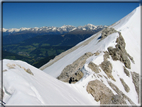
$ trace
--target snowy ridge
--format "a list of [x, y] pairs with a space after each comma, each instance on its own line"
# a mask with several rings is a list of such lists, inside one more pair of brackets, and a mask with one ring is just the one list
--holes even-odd
[[[4, 81], [3, 85], [4, 95], [3, 101], [8, 105], [14, 104], [15, 105], [44, 105], [59, 105], [57, 104], [63, 105], [65, 104], [66, 105], [70, 104], [75, 105], [82, 104], [80, 105], [89, 104], [95, 104], [95, 102], [91, 101], [91, 99], [87, 94], [87, 93], [82, 94], [78, 93], [75, 89], [69, 86], [69, 84], [66, 84], [48, 75], [36, 68], [24, 62], [20, 61], [6, 60], [6, 58], [3, 62], [4, 68], [3, 81]], [[30, 74], [26, 72], [26, 69], [30, 69], [33, 74], [33, 75]]]
[[[113, 67], [112, 72], [112, 74], [116, 81], [114, 82], [113, 80], [109, 79], [112, 83], [117, 84], [117, 85], [124, 94], [130, 98], [136, 104], [138, 104], [138, 97], [132, 78], [131, 72], [135, 72], [139, 74], [140, 74], [140, 28], [140, 8], [142, 7], [137, 7], [133, 12], [129, 14], [125, 17], [119, 21], [114, 24], [115, 25], [109, 26], [114, 28], [118, 31], [121, 32], [122, 35], [125, 40], [126, 44], [126, 50], [134, 59], [135, 63], [132, 63], [131, 61], [131, 69], [127, 69], [130, 73], [130, 77], [129, 77], [124, 73], [124, 69], [123, 68], [124, 64], [122, 62], [118, 61], [113, 61], [113, 58], [112, 60], [111, 55], [109, 59], [108, 59], [111, 63]], [[118, 33], [114, 33], [110, 35], [103, 40], [99, 42], [98, 38], [101, 36], [101, 32], [99, 32], [86, 40], [76, 45], [77, 48], [66, 55], [64, 55], [64, 57], [59, 58], [62, 55], [59, 55], [58, 59], [56, 62], [56, 57], [53, 61], [52, 59], [53, 64], [50, 64], [51, 62], [48, 63], [42, 67], [41, 68], [43, 71], [52, 76], [56, 78], [57, 77], [61, 74], [62, 70], [68, 65], [71, 64], [81, 56], [87, 52], [89, 52], [96, 53], [97, 51], [101, 54], [98, 56], [93, 55], [92, 57], [88, 58], [88, 62], [86, 62], [85, 66], [84, 64], [85, 72], [81, 71], [85, 74], [86, 72], [85, 79], [84, 77], [78, 82], [75, 84], [80, 84], [82, 87], [87, 85], [89, 81], [97, 79], [101, 80], [106, 86], [110, 87], [108, 84], [107, 79], [104, 78], [106, 77], [100, 78], [98, 78], [98, 75], [94, 74], [93, 70], [91, 74], [90, 69], [89, 67], [88, 69], [88, 65], [91, 61], [98, 65], [102, 63], [100, 62], [103, 62], [103, 59], [104, 51], [107, 51], [107, 48], [111, 46], [111, 47], [115, 47], [116, 43], [116, 39], [120, 36], [119, 35]], [[127, 84], [130, 89], [130, 91], [128, 92], [126, 92], [120, 80], [120, 78], [123, 78], [126, 84]], [[100, 75], [107, 76], [100, 67], [99, 68], [101, 69], [101, 73], [99, 73]], [[87, 46], [85, 42], [90, 39], [93, 40], [87, 44]], [[113, 90], [112, 88], [109, 89]], [[62, 65], [60, 64], [63, 63]]]
[[[92, 81], [98, 80], [111, 91], [113, 95], [119, 95], [123, 97], [124, 102], [128, 105], [140, 105], [139, 98], [140, 96], [137, 91], [136, 86], [134, 82], [133, 73], [134, 72], [140, 75], [140, 29], [140, 6], [134, 10], [134, 11], [123, 18], [114, 24], [109, 27], [109, 28], [113, 27], [116, 31], [116, 32], [110, 34], [106, 37], [104, 39], [100, 39], [102, 35], [102, 31], [98, 32], [99, 33], [93, 35], [89, 38], [78, 44], [74, 47], [61, 54], [40, 68], [44, 71], [44, 72], [22, 61], [16, 61], [4, 59], [3, 62], [3, 88], [4, 94], [3, 101], [8, 105], [32, 105], [30, 104], [39, 105], [99, 105], [103, 105], [101, 101], [102, 97], [98, 102], [91, 92], [91, 94], [88, 93], [88, 84]], [[116, 42], [120, 35], [121, 34], [125, 41], [126, 45], [126, 52], [132, 57], [127, 57], [130, 61], [130, 68], [127, 68], [123, 62], [119, 60], [114, 60], [110, 54], [108, 55], [107, 60], [111, 63], [112, 67], [111, 78], [109, 76], [103, 69], [101, 66], [105, 59], [104, 57], [105, 53], [109, 53], [108, 51], [108, 47], [116, 48]], [[64, 68], [71, 64], [87, 52], [91, 52], [93, 54], [85, 60], [85, 64], [83, 66], [80, 70], [82, 71], [84, 75], [79, 81], [74, 84], [70, 84], [60, 81], [56, 78], [60, 75]], [[97, 65], [99, 69], [99, 73], [94, 72], [89, 66], [90, 62], [91, 62]], [[89, 25], [92, 30], [94, 26], [89, 24]], [[66, 26], [62, 26], [63, 29], [67, 28]], [[127, 71], [127, 74], [124, 70], [124, 66]], [[129, 58], [133, 58], [134, 62]], [[48, 27], [42, 27], [46, 29]], [[122, 81], [123, 78], [123, 83]]]

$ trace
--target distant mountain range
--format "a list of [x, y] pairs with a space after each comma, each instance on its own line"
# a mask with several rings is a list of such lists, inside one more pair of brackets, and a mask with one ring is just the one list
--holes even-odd
[[86, 24], [88, 25], [80, 26], [76, 27], [71, 25], [64, 25], [60, 27], [52, 27], [54, 26], [50, 27], [45, 26], [38, 28], [39, 27], [29, 28], [18, 28], [20, 29], [15, 28], [7, 29], [3, 28], [3, 36], [12, 34], [13, 33], [25, 33], [23, 32], [28, 33], [32, 33], [45, 34], [50, 33], [54, 34], [52, 33], [57, 34], [61, 34], [69, 32], [76, 30], [90, 30], [95, 31], [101, 29], [105, 27], [106, 27], [108, 26], [104, 26], [100, 25], [96, 26], [92, 24]]
[[59, 34], [58, 35], [67, 33], [72, 32], [77, 34], [77, 32], [81, 32], [84, 31], [82, 32], [88, 31], [86, 32], [90, 31], [88, 32], [92, 31], [91, 32], [93, 31], [95, 33], [101, 30], [106, 27], [108, 26], [101, 26], [103, 25], [97, 26], [90, 24], [86, 24], [88, 25], [76, 27], [69, 25], [65, 25], [61, 27], [46, 27], [36, 28], [38, 27], [30, 28], [25, 28], [15, 29], [17, 28], [7, 29], [3, 28], [3, 44], [10, 44], [19, 43], [24, 40], [37, 36], [42, 35], [55, 35]]
[[[30, 28], [10, 29], [4, 29], [3, 31], [4, 34], [2, 40], [3, 38], [3, 58], [23, 60], [37, 67], [39, 67], [46, 63], [51, 59], [57, 55], [74, 46], [78, 43], [93, 35], [101, 30], [107, 26], [97, 26], [90, 24], [88, 24], [88, 25], [76, 27], [69, 25], [65, 25], [59, 28], [57, 27], [50, 27], [34, 28]], [[7, 36], [6, 34], [7, 32]]]

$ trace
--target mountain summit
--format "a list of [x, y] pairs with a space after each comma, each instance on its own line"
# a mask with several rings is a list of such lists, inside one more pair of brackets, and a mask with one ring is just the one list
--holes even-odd
[[[112, 25], [93, 35], [87, 39], [81, 42], [74, 47], [59, 55], [39, 69], [36, 68], [22, 61], [17, 61], [4, 59], [3, 62], [3, 89], [2, 87], [3, 101], [8, 105], [70, 105], [102, 105], [106, 104], [115, 106], [118, 105], [140, 105], [140, 56], [140, 6], [133, 11], [129, 14], [117, 22]], [[93, 29], [93, 26], [89, 25], [92, 29]]]

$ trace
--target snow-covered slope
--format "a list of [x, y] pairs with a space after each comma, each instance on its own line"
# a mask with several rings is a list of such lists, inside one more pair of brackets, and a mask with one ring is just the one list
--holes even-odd
[[[127, 96], [136, 104], [138, 104], [138, 94], [137, 94], [135, 86], [133, 82], [132, 72], [137, 72], [140, 76], [140, 61], [141, 57], [140, 50], [140, 42], [141, 38], [140, 31], [141, 31], [140, 26], [140, 14], [141, 6], [140, 6], [136, 8], [136, 9], [126, 16], [119, 21], [109, 27], [109, 28], [113, 27], [115, 30], [120, 32], [125, 41], [126, 45], [125, 49], [128, 54], [132, 57], [133, 57], [134, 63], [130, 61], [131, 68], [127, 68], [127, 69], [130, 74], [128, 77], [124, 71], [125, 64], [118, 60], [114, 61], [110, 55], [109, 54], [108, 62], [109, 60], [112, 65], [112, 75], [115, 80], [114, 82], [112, 79], [107, 80], [104, 76], [108, 77], [104, 71], [103, 71], [100, 66], [99, 68], [101, 71], [99, 74], [103, 76], [99, 78], [97, 73], [96, 75], [88, 66], [89, 63], [92, 62], [99, 66], [104, 60], [104, 51], [108, 51], [108, 47], [112, 47], [115, 48], [117, 38], [119, 37], [119, 33], [118, 32], [114, 33], [111, 34], [104, 39], [100, 41], [99, 37], [100, 37], [102, 32], [100, 32], [96, 34], [84, 41], [80, 43], [71, 49], [65, 52], [58, 56], [53, 60], [46, 64], [40, 68], [42, 70], [48, 74], [56, 78], [60, 75], [64, 68], [70, 64], [71, 64], [83, 55], [88, 52], [94, 53], [98, 52], [99, 54], [98, 56], [94, 55], [88, 58], [82, 69], [82, 71], [84, 74], [83, 78], [78, 82], [76, 84], [80, 85], [80, 87], [85, 87], [90, 82], [88, 81], [99, 79], [97, 80], [103, 81], [103, 83], [107, 86], [114, 92], [114, 90], [108, 85], [108, 81], [112, 82], [114, 84]], [[120, 79], [123, 79], [130, 89], [131, 90], [127, 93]], [[129, 104], [127, 100], [127, 104]]]
[[68, 84], [62, 82], [46, 74], [40, 70], [26, 63], [21, 61], [16, 61], [3, 59], [3, 85], [4, 96], [3, 100], [6, 104], [7, 105], [50, 105], [71, 105], [69, 104], [75, 105], [82, 104], [80, 105], [89, 104], [95, 104], [95, 102], [91, 98], [86, 92], [82, 92], [84, 90], [80, 90], [81, 92], [77, 91], [78, 88], [76, 87], [72, 87]]
[[[133, 78], [133, 71], [140, 75], [140, 36], [141, 38], [140, 31], [140, 6], [131, 13], [119, 21], [109, 27], [113, 27], [117, 32], [112, 33], [103, 39], [100, 39], [103, 31], [101, 31], [82, 42], [78, 44], [74, 47], [56, 57], [48, 63], [41, 67], [40, 70], [24, 62], [20, 61], [6, 60], [5, 58], [3, 61], [3, 89], [4, 93], [3, 100], [6, 104], [16, 105], [17, 104], [25, 105], [24, 104], [30, 105], [31, 104], [38, 105], [42, 104], [47, 105], [81, 105], [98, 105], [102, 104], [103, 97], [97, 93], [95, 94], [90, 92], [91, 94], [88, 93], [89, 88], [88, 84], [92, 81], [98, 80], [103, 84], [105, 84], [101, 86], [106, 87], [111, 91], [113, 95], [119, 95], [126, 104], [131, 105], [140, 105], [139, 99], [138, 92], [136, 88], [139, 84], [135, 85], [134, 80], [138, 81], [136, 80], [139, 78]], [[56, 79], [69, 64], [72, 64], [79, 58], [87, 52], [91, 52], [93, 54], [86, 59], [84, 64], [82, 68], [79, 68], [84, 75], [79, 81], [74, 84], [69, 84]], [[126, 46], [124, 50], [131, 56], [125, 59], [130, 60], [130, 67], [126, 66], [123, 60], [114, 60], [112, 56], [108, 53], [108, 47], [112, 47], [115, 48], [118, 43], [117, 40], [120, 36], [120, 33], [125, 40]], [[110, 65], [109, 69], [111, 69], [111, 78], [105, 71], [101, 66], [105, 59], [111, 63], [112, 67]], [[89, 66], [90, 62], [92, 62], [97, 65], [98, 69], [99, 69], [99, 73], [94, 72]], [[114, 100], [119, 100], [119, 97], [114, 96]], [[105, 53], [109, 54], [108, 57], [104, 58]], [[98, 90], [99, 88], [101, 93], [103, 90], [98, 85]], [[99, 98], [99, 101], [96, 100], [95, 95]], [[130, 58], [133, 57], [134, 62]], [[124, 67], [127, 71], [127, 74], [124, 69]], [[91, 91], [92, 91], [95, 87], [94, 86]], [[121, 38], [122, 42], [124, 40]], [[44, 72], [40, 71], [43, 70]]]
[[[72, 63], [86, 52], [90, 52], [94, 53], [98, 51], [106, 51], [108, 46], [114, 46], [117, 38], [119, 36], [118, 33], [113, 34], [109, 36], [104, 40], [100, 42], [97, 41], [99, 41], [98, 38], [99, 37], [101, 36], [101, 32], [100, 32], [96, 34], [91, 36], [91, 37], [82, 42], [76, 45], [77, 49], [69, 49], [74, 51], [72, 51], [61, 59], [50, 66], [46, 68], [44, 64], [43, 68], [42, 66], [41, 69], [45, 69], [43, 71], [55, 77], [59, 76], [59, 75], [63, 69], [63, 68]], [[116, 30], [121, 32], [126, 42], [126, 50], [134, 57], [135, 63], [139, 63], [137, 64], [132, 64], [138, 67], [135, 68], [137, 69], [139, 69], [135, 71], [140, 73], [140, 37], [140, 6], [133, 11], [133, 12], [129, 14], [125, 17], [119, 21], [109, 27], [114, 27]], [[90, 40], [88, 44], [86, 45], [83, 44], [87, 41]], [[52, 63], [53, 60], [51, 60], [48, 64]], [[65, 62], [67, 63], [64, 63]]]

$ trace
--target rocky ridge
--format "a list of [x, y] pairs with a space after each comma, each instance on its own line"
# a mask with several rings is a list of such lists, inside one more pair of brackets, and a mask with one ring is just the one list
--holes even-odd
[[[86, 88], [86, 91], [92, 95], [96, 101], [100, 101], [101, 104], [120, 104], [127, 105], [126, 100], [130, 103], [130, 104], [135, 105], [134, 102], [121, 91], [118, 88], [118, 87], [113, 84], [109, 79], [111, 79], [115, 82], [116, 81], [112, 74], [113, 67], [110, 61], [109, 62], [110, 56], [114, 61], [118, 60], [124, 64], [124, 72], [129, 78], [130, 76], [130, 71], [126, 69], [131, 69], [131, 67], [130, 60], [133, 64], [134, 62], [133, 57], [130, 56], [125, 49], [126, 44], [124, 39], [121, 34], [121, 32], [119, 32], [112, 28], [107, 28], [103, 30], [101, 34], [101, 37], [98, 38], [100, 42], [108, 36], [113, 33], [118, 33], [119, 35], [120, 36], [116, 39], [116, 43], [115, 48], [112, 47], [108, 47], [106, 52], [105, 50], [103, 56], [104, 61], [99, 65], [98, 65], [93, 62], [88, 63], [88, 67], [93, 71], [94, 76], [97, 75], [97, 77], [101, 77], [105, 75], [101, 75], [100, 72], [104, 71], [103, 72], [107, 75], [107, 77], [105, 76], [105, 77], [107, 81], [110, 86], [117, 94], [115, 94], [104, 84], [102, 80], [95, 80], [88, 82], [88, 84]], [[71, 64], [65, 67], [62, 72], [57, 78], [58, 79], [65, 82], [71, 83], [75, 83], [82, 79], [83, 75], [82, 69], [83, 69], [85, 63], [88, 58], [94, 55], [96, 56], [100, 54], [98, 51], [94, 53], [89, 52], [85, 54], [79, 58]], [[139, 80], [135, 78], [139, 76], [139, 75], [135, 73], [132, 73], [133, 81], [136, 90], [138, 95], [139, 84], [135, 84], [139, 82]], [[130, 89], [126, 82], [121, 78], [120, 77], [120, 81], [123, 86], [124, 90], [128, 93], [130, 90]]]

